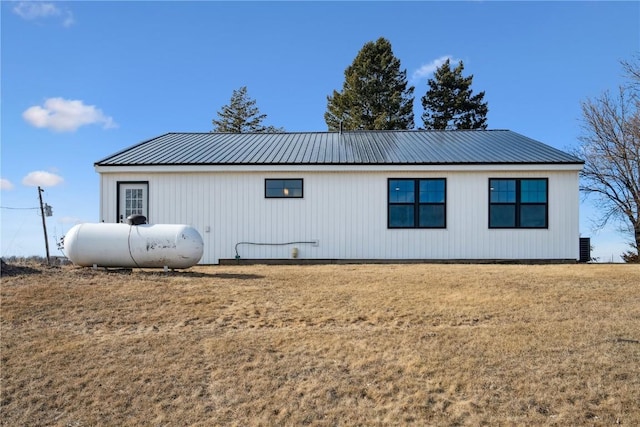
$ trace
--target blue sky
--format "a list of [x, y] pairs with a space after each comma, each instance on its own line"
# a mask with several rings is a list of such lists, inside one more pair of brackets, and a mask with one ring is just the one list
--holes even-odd
[[[422, 126], [420, 97], [425, 94], [431, 70], [444, 58], [465, 61], [464, 75], [473, 74], [473, 91], [486, 91], [489, 129], [510, 129], [565, 151], [576, 147], [580, 133], [580, 102], [624, 82], [619, 60], [628, 60], [640, 50], [640, 2], [204, 2], [39, 2], [1, 1], [1, 225], [2, 255], [45, 255], [40, 211], [29, 208], [38, 206], [37, 184], [44, 188], [43, 199], [53, 207], [53, 216], [47, 219], [51, 255], [61, 255], [54, 243], [77, 223], [99, 221], [99, 181], [93, 163], [124, 148], [169, 131], [210, 131], [212, 118], [229, 100], [233, 90], [245, 85], [269, 124], [291, 131], [325, 131], [326, 96], [342, 88], [345, 71], [365, 43], [387, 37], [415, 89], [415, 125]], [[592, 228], [597, 213], [588, 200], [581, 205], [581, 235], [591, 237], [595, 255], [604, 261], [616, 260], [627, 247], [615, 224], [600, 231]]]

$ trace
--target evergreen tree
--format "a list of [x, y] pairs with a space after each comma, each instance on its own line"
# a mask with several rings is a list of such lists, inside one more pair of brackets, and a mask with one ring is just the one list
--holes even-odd
[[217, 112], [218, 119], [212, 119], [213, 127], [213, 132], [240, 133], [266, 133], [283, 132], [284, 129], [271, 126], [266, 126], [262, 125], [263, 120], [267, 117], [266, 114], [261, 114], [256, 105], [256, 101], [250, 98], [247, 94], [247, 87], [244, 86], [237, 90], [234, 90], [229, 105], [223, 106], [221, 110]]
[[445, 63], [435, 71], [434, 78], [428, 80], [429, 91], [421, 98], [424, 111], [422, 117], [425, 129], [449, 130], [454, 129], [486, 129], [488, 108], [487, 103], [483, 101], [485, 93], [484, 91], [473, 96], [471, 88], [473, 76], [463, 77], [462, 73], [464, 66], [462, 61], [452, 70], [448, 58]]
[[400, 62], [393, 54], [390, 42], [382, 37], [375, 42], [369, 42], [364, 45], [353, 62], [345, 71], [345, 79], [342, 91], [333, 91], [333, 95], [327, 97], [327, 110], [324, 117], [330, 131], [340, 129], [341, 123], [344, 130], [395, 130], [412, 129], [414, 125], [413, 104], [413, 86], [407, 87], [406, 70], [400, 70]]

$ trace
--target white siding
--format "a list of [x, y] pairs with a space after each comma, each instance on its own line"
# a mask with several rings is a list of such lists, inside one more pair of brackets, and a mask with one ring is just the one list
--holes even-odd
[[[116, 194], [118, 181], [149, 181], [149, 218], [151, 223], [184, 223], [194, 227], [203, 235], [205, 250], [201, 263], [208, 264], [235, 257], [235, 245], [240, 242], [281, 243], [296, 241], [318, 241], [317, 245], [307, 243], [282, 246], [239, 245], [238, 251], [241, 258], [290, 258], [293, 245], [299, 249], [299, 258], [336, 259], [578, 259], [579, 217], [578, 174], [576, 170], [535, 171], [489, 170], [485, 169], [467, 172], [454, 170], [434, 171], [376, 171], [342, 172], [334, 171], [298, 172], [202, 172], [180, 173], [155, 172], [133, 173], [101, 172], [101, 219], [107, 222], [116, 222]], [[549, 179], [549, 229], [488, 229], [488, 181], [490, 177], [520, 178], [543, 177]], [[387, 229], [387, 178], [423, 178], [447, 178], [447, 229]], [[304, 199], [264, 199], [264, 178], [304, 178]]]

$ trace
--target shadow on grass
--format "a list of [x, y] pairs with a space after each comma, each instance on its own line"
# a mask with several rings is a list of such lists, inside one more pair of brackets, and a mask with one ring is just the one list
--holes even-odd
[[161, 269], [155, 270], [137, 270], [129, 268], [111, 268], [105, 269], [103, 268], [98, 270], [109, 274], [130, 275], [135, 272], [136, 275], [162, 277], [182, 277], [224, 279], [251, 280], [262, 279], [266, 276], [253, 274], [229, 273], [207, 273], [190, 271], [172, 270], [165, 272]]
[[39, 269], [28, 266], [20, 265], [16, 265], [5, 263], [2, 259], [0, 270], [0, 276], [4, 277], [11, 276], [25, 275], [36, 274], [40, 274], [43, 272]]
[[62, 268], [55, 266], [37, 266], [17, 265], [6, 263], [2, 260], [1, 273], [2, 277], [38, 274], [52, 270], [59, 273], [69, 273], [82, 276], [92, 276], [105, 274], [110, 275], [120, 275], [124, 276], [131, 275], [153, 277], [182, 277], [201, 278], [224, 279], [249, 280], [264, 279], [265, 275], [234, 273], [210, 273], [182, 270], [171, 270], [166, 272], [162, 269], [145, 269], [102, 267], [95, 269], [91, 267], [70, 266], [66, 268]]
[[262, 275], [250, 274], [244, 274], [224, 273], [215, 273], [217, 274], [208, 275], [208, 276], [216, 278], [229, 279], [250, 280], [255, 279], [262, 279], [266, 277]]

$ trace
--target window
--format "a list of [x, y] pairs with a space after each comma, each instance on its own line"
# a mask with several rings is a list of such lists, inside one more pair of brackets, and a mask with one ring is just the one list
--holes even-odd
[[125, 191], [125, 217], [135, 214], [143, 214], [143, 189], [131, 189], [127, 188]]
[[446, 179], [441, 178], [437, 179], [388, 179], [388, 228], [446, 228]]
[[489, 228], [548, 228], [548, 179], [542, 178], [540, 179], [489, 179]]
[[265, 198], [303, 198], [303, 179], [265, 179]]

